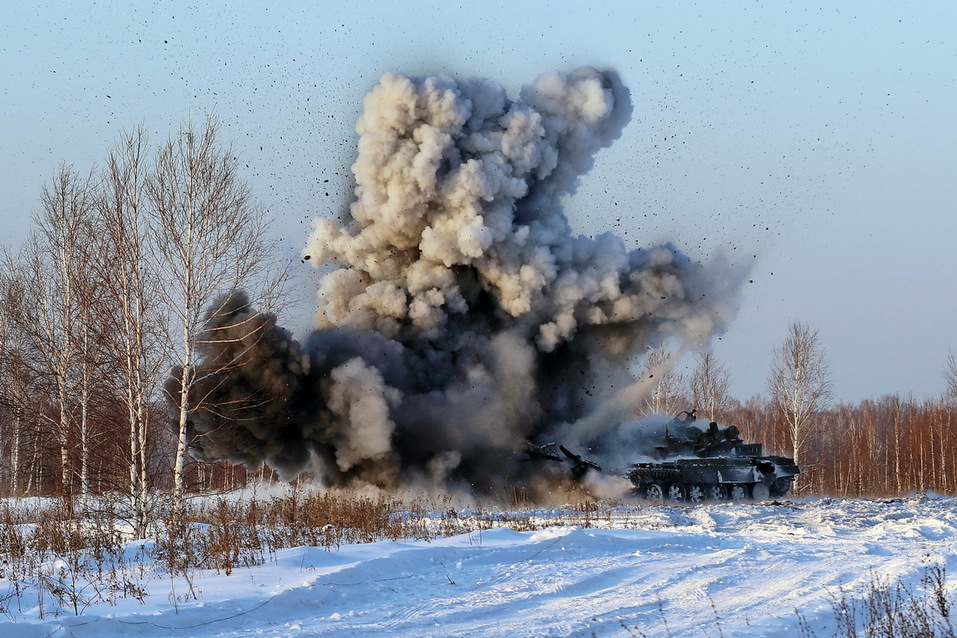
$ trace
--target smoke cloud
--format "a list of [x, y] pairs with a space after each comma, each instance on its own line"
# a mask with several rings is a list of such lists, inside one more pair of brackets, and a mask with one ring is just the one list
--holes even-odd
[[266, 463], [288, 478], [304, 470], [318, 471], [330, 485], [357, 482], [386, 486], [422, 481], [494, 492], [523, 479], [531, 464], [517, 462], [524, 445], [560, 431], [579, 445], [601, 449], [600, 439], [631, 417], [640, 389], [628, 371], [630, 361], [667, 339], [698, 349], [724, 330], [736, 311], [741, 274], [720, 263], [697, 264], [670, 244], [629, 250], [612, 232], [592, 238], [574, 234], [560, 204], [592, 166], [597, 152], [618, 138], [632, 111], [629, 93], [613, 72], [584, 68], [570, 73], [549, 72], [523, 88], [515, 101], [492, 80], [386, 74], [368, 94], [358, 124], [358, 155], [354, 165], [355, 199], [342, 219], [317, 219], [304, 254], [314, 266], [335, 265], [321, 279], [314, 332], [300, 343], [237, 294], [220, 302], [223, 311], [210, 314], [201, 383], [194, 389], [196, 410], [188, 431], [194, 455], [204, 459], [224, 459], [254, 467]]

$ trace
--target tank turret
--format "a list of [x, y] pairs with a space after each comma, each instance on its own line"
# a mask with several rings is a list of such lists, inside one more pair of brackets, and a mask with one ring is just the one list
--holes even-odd
[[[756, 444], [743, 444], [738, 428], [732, 425], [722, 429], [716, 422], [711, 421], [706, 429], [702, 430], [696, 424], [695, 410], [680, 413], [666, 425], [663, 445], [658, 446], [655, 451], [657, 458], [663, 459], [674, 456], [693, 455], [700, 458], [732, 455], [738, 451], [739, 446]], [[744, 454], [755, 454], [752, 447], [748, 447]], [[760, 456], [760, 448], [756, 454]]]

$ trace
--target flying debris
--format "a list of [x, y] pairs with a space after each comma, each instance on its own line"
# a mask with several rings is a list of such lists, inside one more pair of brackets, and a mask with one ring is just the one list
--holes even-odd
[[[222, 301], [231, 311], [211, 313], [189, 430], [191, 450], [201, 459], [223, 459], [253, 467], [266, 463], [287, 478], [309, 469], [328, 484], [362, 483], [390, 486], [420, 481], [494, 492], [534, 475], [527, 464], [514, 461], [527, 442], [547, 441], [558, 426], [575, 437], [560, 439], [578, 450], [603, 433], [592, 417], [586, 432], [576, 425], [597, 414], [619, 389], [633, 383], [628, 362], [668, 339], [690, 349], [705, 346], [734, 318], [743, 274], [718, 261], [703, 265], [669, 244], [630, 249], [610, 231], [592, 238], [574, 234], [561, 204], [593, 165], [596, 153], [616, 140], [633, 112], [629, 93], [614, 72], [583, 68], [570, 73], [546, 72], [511, 99], [500, 85], [482, 78], [420, 77], [388, 72], [366, 96], [359, 121], [354, 200], [339, 219], [316, 219], [302, 259], [324, 270], [319, 289], [315, 332], [298, 341], [276, 324], [274, 317], [258, 314], [241, 294]], [[564, 459], [587, 470], [590, 462]]]
[[563, 458], [558, 453], [558, 446], [554, 443], [549, 443], [541, 445], [535, 445], [531, 443], [527, 443], [524, 452], [527, 458], [521, 459], [523, 461], [546, 461], [563, 462]]
[[[595, 463], [569, 451], [565, 446], [554, 443], [539, 445], [528, 443], [523, 452], [527, 458], [520, 459], [525, 462], [550, 461], [560, 463], [567, 463], [571, 465], [569, 472], [572, 478], [577, 481], [581, 480], [589, 470], [601, 471], [601, 466]], [[562, 455], [557, 454], [560, 450]]]
[[572, 475], [575, 480], [579, 480], [590, 470], [601, 471], [601, 466], [591, 461], [584, 459], [579, 455], [573, 453], [561, 444], [559, 447], [562, 453], [569, 459], [569, 463], [572, 465], [571, 470]]

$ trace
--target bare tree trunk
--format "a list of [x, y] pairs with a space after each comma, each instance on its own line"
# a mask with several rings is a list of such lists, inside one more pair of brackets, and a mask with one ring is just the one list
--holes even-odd
[[[80, 469], [80, 493], [81, 505], [85, 512], [88, 507], [91, 494], [90, 479], [90, 404], [94, 370], [92, 335], [93, 331], [91, 305], [94, 301], [95, 294], [93, 290], [94, 285], [90, 276], [84, 275], [83, 280], [84, 287], [79, 314], [80, 322], [78, 339], [80, 376], [79, 381], [79, 407]], [[89, 270], [88, 264], [84, 263], [82, 267], [86, 274]]]
[[21, 438], [22, 418], [18, 410], [15, 410], [13, 422], [13, 431], [11, 455], [11, 487], [13, 496], [20, 496], [19, 473], [20, 475], [20, 456]]
[[945, 409], [944, 413], [945, 419], [944, 426], [938, 437], [939, 445], [939, 452], [940, 456], [939, 465], [941, 469], [941, 488], [944, 493], [949, 493], [948, 471], [948, 467], [946, 463], [946, 457], [944, 436], [944, 432], [949, 432], [951, 427], [951, 410]]
[[41, 465], [39, 461], [39, 448], [38, 437], [34, 437], [33, 453], [30, 466], [31, 470], [28, 476], [28, 480], [25, 494], [29, 495], [33, 493], [34, 485], [40, 486], [39, 476]]
[[817, 331], [809, 328], [806, 324], [795, 322], [790, 325], [788, 337], [783, 345], [773, 353], [772, 370], [769, 381], [770, 403], [778, 414], [783, 418], [788, 434], [792, 457], [797, 464], [801, 463], [805, 446], [813, 430], [817, 413], [825, 407], [832, 395], [827, 364]]
[[89, 422], [89, 382], [88, 373], [84, 372], [83, 386], [81, 390], [80, 439], [81, 458], [80, 463], [80, 480], [81, 502], [84, 511], [88, 509], [91, 490], [90, 489], [89, 464], [90, 459]]
[[57, 437], [60, 451], [61, 495], [64, 500], [64, 508], [66, 516], [72, 516], [73, 493], [72, 476], [69, 459], [69, 439], [70, 417], [66, 407], [67, 398], [65, 384], [61, 384], [58, 395], [59, 405], [59, 421], [57, 431]]
[[901, 494], [903, 490], [901, 475], [901, 458], [902, 418], [902, 407], [900, 397], [895, 395], [892, 400], [894, 413], [893, 420], [893, 431], [894, 475], [895, 485], [897, 494]]
[[[193, 381], [193, 357], [199, 328], [195, 321], [195, 311], [193, 307], [195, 300], [191, 303], [185, 303], [183, 309], [182, 364], [179, 382], [178, 420], [177, 444], [173, 480], [173, 508], [174, 516], [178, 514], [180, 505], [185, 492], [184, 480], [185, 476], [185, 463], [188, 450], [188, 421], [191, 407], [189, 401], [189, 391]], [[184, 274], [184, 289], [189, 291], [192, 287], [192, 268], [187, 268]]]
[[[927, 455], [926, 456], [924, 447], [925, 443], [925, 436], [926, 432], [922, 426], [918, 433], [918, 438], [919, 438], [917, 450], [919, 469], [917, 480], [918, 484], [918, 488], [922, 493], [926, 491], [927, 482], [926, 481], [927, 475], [925, 463]], [[929, 458], [933, 457], [932, 452]]]
[[183, 374], [183, 380], [180, 386], [181, 398], [179, 405], [179, 415], [178, 432], [173, 479], [173, 499], [174, 515], [178, 513], [185, 490], [184, 484], [186, 455], [188, 447], [187, 430], [189, 411], [188, 395], [189, 385], [185, 378], [189, 368], [185, 367]]

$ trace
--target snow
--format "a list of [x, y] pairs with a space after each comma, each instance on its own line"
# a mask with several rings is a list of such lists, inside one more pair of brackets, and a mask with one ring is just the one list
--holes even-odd
[[799, 613], [817, 636], [834, 636], [836, 626], [831, 601], [840, 588], [859, 596], [876, 577], [918, 586], [926, 565], [938, 564], [957, 574], [957, 500], [930, 495], [888, 500], [807, 499], [780, 503], [728, 503], [693, 506], [657, 506], [641, 504], [601, 511], [582, 519], [582, 512], [547, 510], [534, 513], [536, 525], [580, 519], [576, 524], [561, 524], [527, 532], [501, 528], [424, 541], [384, 541], [330, 549], [302, 547], [280, 551], [264, 565], [233, 570], [230, 574], [196, 571], [191, 580], [156, 577], [147, 583], [149, 594], [140, 602], [132, 598], [88, 607], [77, 617], [64, 608], [59, 615], [9, 614], [0, 623], [0, 635], [24, 637], [195, 636], [674, 636], [800, 636]]

